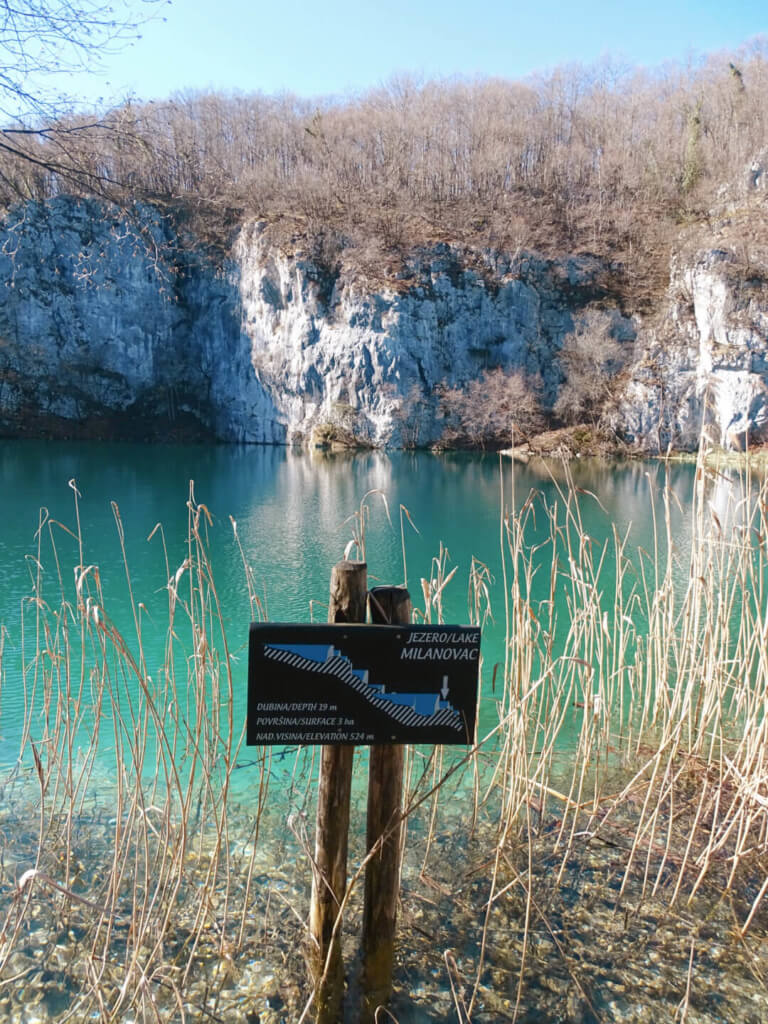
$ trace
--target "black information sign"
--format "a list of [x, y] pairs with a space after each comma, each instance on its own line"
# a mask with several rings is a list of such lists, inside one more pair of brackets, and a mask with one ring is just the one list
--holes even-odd
[[306, 625], [253, 623], [250, 628], [248, 691], [247, 744], [252, 745], [415, 743], [469, 744], [474, 738], [477, 699], [480, 628], [459, 626]]

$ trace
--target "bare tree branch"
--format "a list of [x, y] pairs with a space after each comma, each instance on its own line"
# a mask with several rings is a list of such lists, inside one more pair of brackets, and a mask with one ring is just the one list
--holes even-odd
[[107, 55], [115, 52], [139, 38], [139, 27], [156, 15], [153, 9], [164, 0], [14, 0], [0, 0], [0, 115], [13, 119], [57, 116], [70, 102], [58, 92], [50, 92], [44, 82], [62, 74], [91, 70]]

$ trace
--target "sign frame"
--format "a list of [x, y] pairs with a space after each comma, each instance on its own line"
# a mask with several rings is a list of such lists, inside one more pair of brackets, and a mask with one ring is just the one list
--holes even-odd
[[455, 625], [394, 625], [251, 623], [249, 637], [247, 745], [345, 744], [368, 745], [403, 743], [468, 745], [474, 742], [477, 713], [481, 628]]

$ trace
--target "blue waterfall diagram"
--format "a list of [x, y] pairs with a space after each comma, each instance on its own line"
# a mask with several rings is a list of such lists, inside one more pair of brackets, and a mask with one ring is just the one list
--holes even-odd
[[331, 645], [323, 644], [264, 644], [264, 657], [289, 666], [295, 670], [329, 674], [365, 699], [370, 705], [405, 727], [447, 727], [463, 733], [464, 726], [460, 714], [447, 699], [448, 694], [447, 677], [444, 677], [442, 690], [437, 693], [417, 692], [413, 693], [389, 692], [384, 685], [368, 683], [368, 669], [356, 669], [350, 660]]

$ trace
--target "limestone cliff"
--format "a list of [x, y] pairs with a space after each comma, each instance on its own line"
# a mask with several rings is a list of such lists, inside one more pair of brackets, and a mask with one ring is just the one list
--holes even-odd
[[239, 299], [230, 279], [179, 248], [163, 222], [146, 209], [129, 220], [95, 202], [62, 198], [44, 204], [32, 203], [5, 216], [0, 241], [0, 431], [7, 436], [197, 438], [270, 442], [284, 440], [285, 430], [268, 395], [252, 371], [248, 341], [241, 333]]
[[430, 444], [441, 435], [439, 387], [462, 385], [486, 369], [504, 365], [541, 379], [544, 407], [552, 408], [564, 378], [558, 358], [565, 338], [590, 308], [609, 318], [627, 354], [624, 389], [612, 420], [615, 430], [643, 449], [694, 446], [703, 418], [727, 445], [763, 438], [768, 416], [768, 300], [763, 278], [743, 274], [728, 251], [706, 251], [674, 266], [666, 308], [649, 324], [623, 313], [614, 294], [615, 269], [588, 255], [557, 261], [526, 254], [512, 258], [464, 253], [445, 244], [410, 254], [397, 277], [374, 289], [349, 267], [327, 268], [300, 251], [285, 252], [269, 244], [263, 224], [244, 224], [224, 265], [214, 266], [178, 242], [165, 223], [148, 209], [129, 219], [94, 202], [61, 198], [8, 213], [0, 231], [0, 432], [6, 435], [192, 438], [281, 443], [309, 437], [313, 429], [328, 421], [343, 425], [373, 444]]
[[712, 248], [674, 259], [667, 298], [653, 324], [642, 330], [614, 420], [614, 427], [639, 448], [652, 451], [697, 449], [702, 430], [712, 443], [738, 449], [768, 441], [768, 278], [763, 267], [745, 267], [733, 250]]
[[558, 263], [528, 256], [514, 261], [490, 260], [470, 269], [455, 249], [443, 244], [410, 256], [397, 280], [374, 292], [351, 275], [328, 275], [301, 254], [284, 256], [268, 248], [260, 224], [244, 227], [234, 248], [244, 333], [249, 340], [253, 369], [269, 392], [291, 437], [307, 437], [318, 423], [335, 420], [374, 444], [425, 444], [437, 441], [442, 431], [438, 387], [463, 385], [485, 369], [502, 366], [519, 369], [543, 382], [543, 400], [552, 405], [562, 379], [556, 356], [580, 309], [604, 293], [605, 266], [588, 256]]

